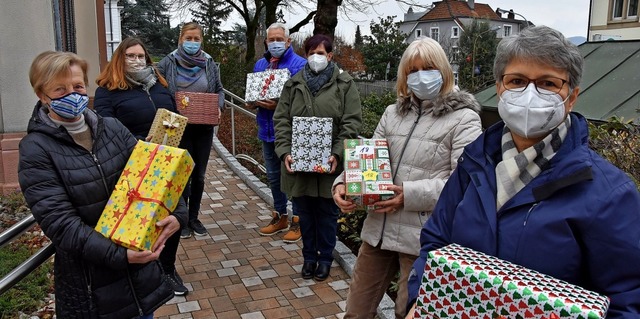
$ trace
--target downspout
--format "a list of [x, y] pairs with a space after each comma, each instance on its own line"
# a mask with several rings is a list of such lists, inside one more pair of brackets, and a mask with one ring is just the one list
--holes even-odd
[[591, 42], [591, 36], [590, 32], [592, 15], [593, 4], [593, 0], [591, 0], [590, 3], [589, 10], [589, 14], [587, 28], [587, 38], [586, 42]]
[[62, 43], [62, 31], [61, 24], [60, 5], [59, 0], [51, 0], [53, 9], [54, 30], [55, 44], [55, 50], [57, 51], [61, 51], [63, 50]]

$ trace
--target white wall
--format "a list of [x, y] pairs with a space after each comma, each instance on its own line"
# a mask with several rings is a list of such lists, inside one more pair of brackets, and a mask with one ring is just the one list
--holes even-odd
[[74, 9], [76, 28], [76, 34], [77, 54], [88, 61], [89, 66], [88, 79], [88, 95], [93, 97], [96, 87], [95, 80], [100, 73], [97, 24], [96, 1], [83, 0], [81, 1], [74, 1]]
[[55, 38], [53, 28], [53, 18], [51, 0], [1, 0], [2, 6], [0, 13], [0, 62], [0, 133], [19, 132], [26, 131], [28, 121], [37, 100], [29, 82], [28, 73], [31, 62], [39, 53], [49, 50], [55, 50]]

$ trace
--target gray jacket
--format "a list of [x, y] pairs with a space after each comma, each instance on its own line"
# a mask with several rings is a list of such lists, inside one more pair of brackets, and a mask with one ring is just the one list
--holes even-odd
[[[390, 153], [392, 172], [397, 173], [393, 183], [403, 186], [404, 206], [396, 212], [388, 214], [369, 213], [365, 220], [361, 233], [362, 240], [375, 247], [381, 242], [382, 249], [418, 256], [420, 249], [420, 232], [423, 225], [430, 215], [447, 180], [456, 167], [458, 158], [466, 145], [476, 139], [481, 133], [480, 106], [473, 96], [466, 92], [453, 92], [444, 96], [440, 96], [434, 100], [420, 102], [401, 97], [396, 104], [387, 107], [376, 128], [373, 138], [380, 139], [387, 139]], [[411, 136], [399, 164], [401, 152], [411, 128], [418, 117], [420, 111], [422, 114]], [[334, 186], [344, 181], [343, 173], [334, 181]]]
[[[219, 96], [219, 106], [222, 111], [224, 108], [224, 96], [223, 87], [220, 78], [220, 74], [218, 66], [210, 55], [204, 52], [207, 61], [205, 69], [208, 85], [206, 93], [217, 93]], [[156, 66], [161, 74], [164, 76], [168, 83], [168, 89], [172, 96], [175, 96], [177, 89], [176, 83], [177, 73], [177, 63], [175, 55], [178, 50], [175, 50], [163, 58]]]

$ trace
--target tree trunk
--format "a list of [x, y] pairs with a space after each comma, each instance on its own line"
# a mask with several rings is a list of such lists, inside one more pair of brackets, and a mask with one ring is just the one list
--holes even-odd
[[279, 0], [271, 0], [269, 1], [264, 1], [265, 7], [265, 29], [269, 27], [273, 23], [277, 22], [276, 14], [277, 8], [280, 2]]
[[313, 35], [320, 34], [325, 35], [329, 37], [333, 40], [335, 31], [338, 21], [337, 17], [338, 11], [338, 7], [342, 4], [342, 0], [318, 0], [317, 6], [317, 10], [316, 14], [314, 18], [314, 28]]
[[246, 42], [247, 48], [246, 54], [245, 56], [245, 60], [246, 62], [253, 61], [255, 58], [255, 43], [257, 28], [257, 24], [250, 24], [252, 25], [247, 25], [246, 34], [247, 44]]

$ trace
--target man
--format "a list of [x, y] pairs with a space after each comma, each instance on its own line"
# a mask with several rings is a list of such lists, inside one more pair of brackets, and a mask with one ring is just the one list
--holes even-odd
[[[280, 190], [280, 174], [281, 162], [275, 152], [275, 132], [273, 122], [273, 116], [278, 100], [265, 100], [252, 103], [251, 106], [257, 107], [258, 138], [263, 142], [263, 154], [267, 171], [267, 175], [274, 202], [273, 218], [268, 225], [260, 229], [259, 233], [264, 236], [270, 236], [285, 231], [289, 231], [283, 236], [283, 241], [289, 243], [297, 242], [301, 237], [299, 222], [295, 206], [293, 208], [294, 215], [291, 220], [291, 228], [289, 224], [287, 209], [287, 195]], [[302, 69], [306, 63], [305, 59], [296, 54], [291, 46], [291, 41], [288, 30], [283, 23], [274, 23], [268, 27], [265, 42], [268, 49], [263, 58], [257, 61], [254, 67], [254, 72], [260, 72], [270, 69], [288, 69], [292, 76]]]

